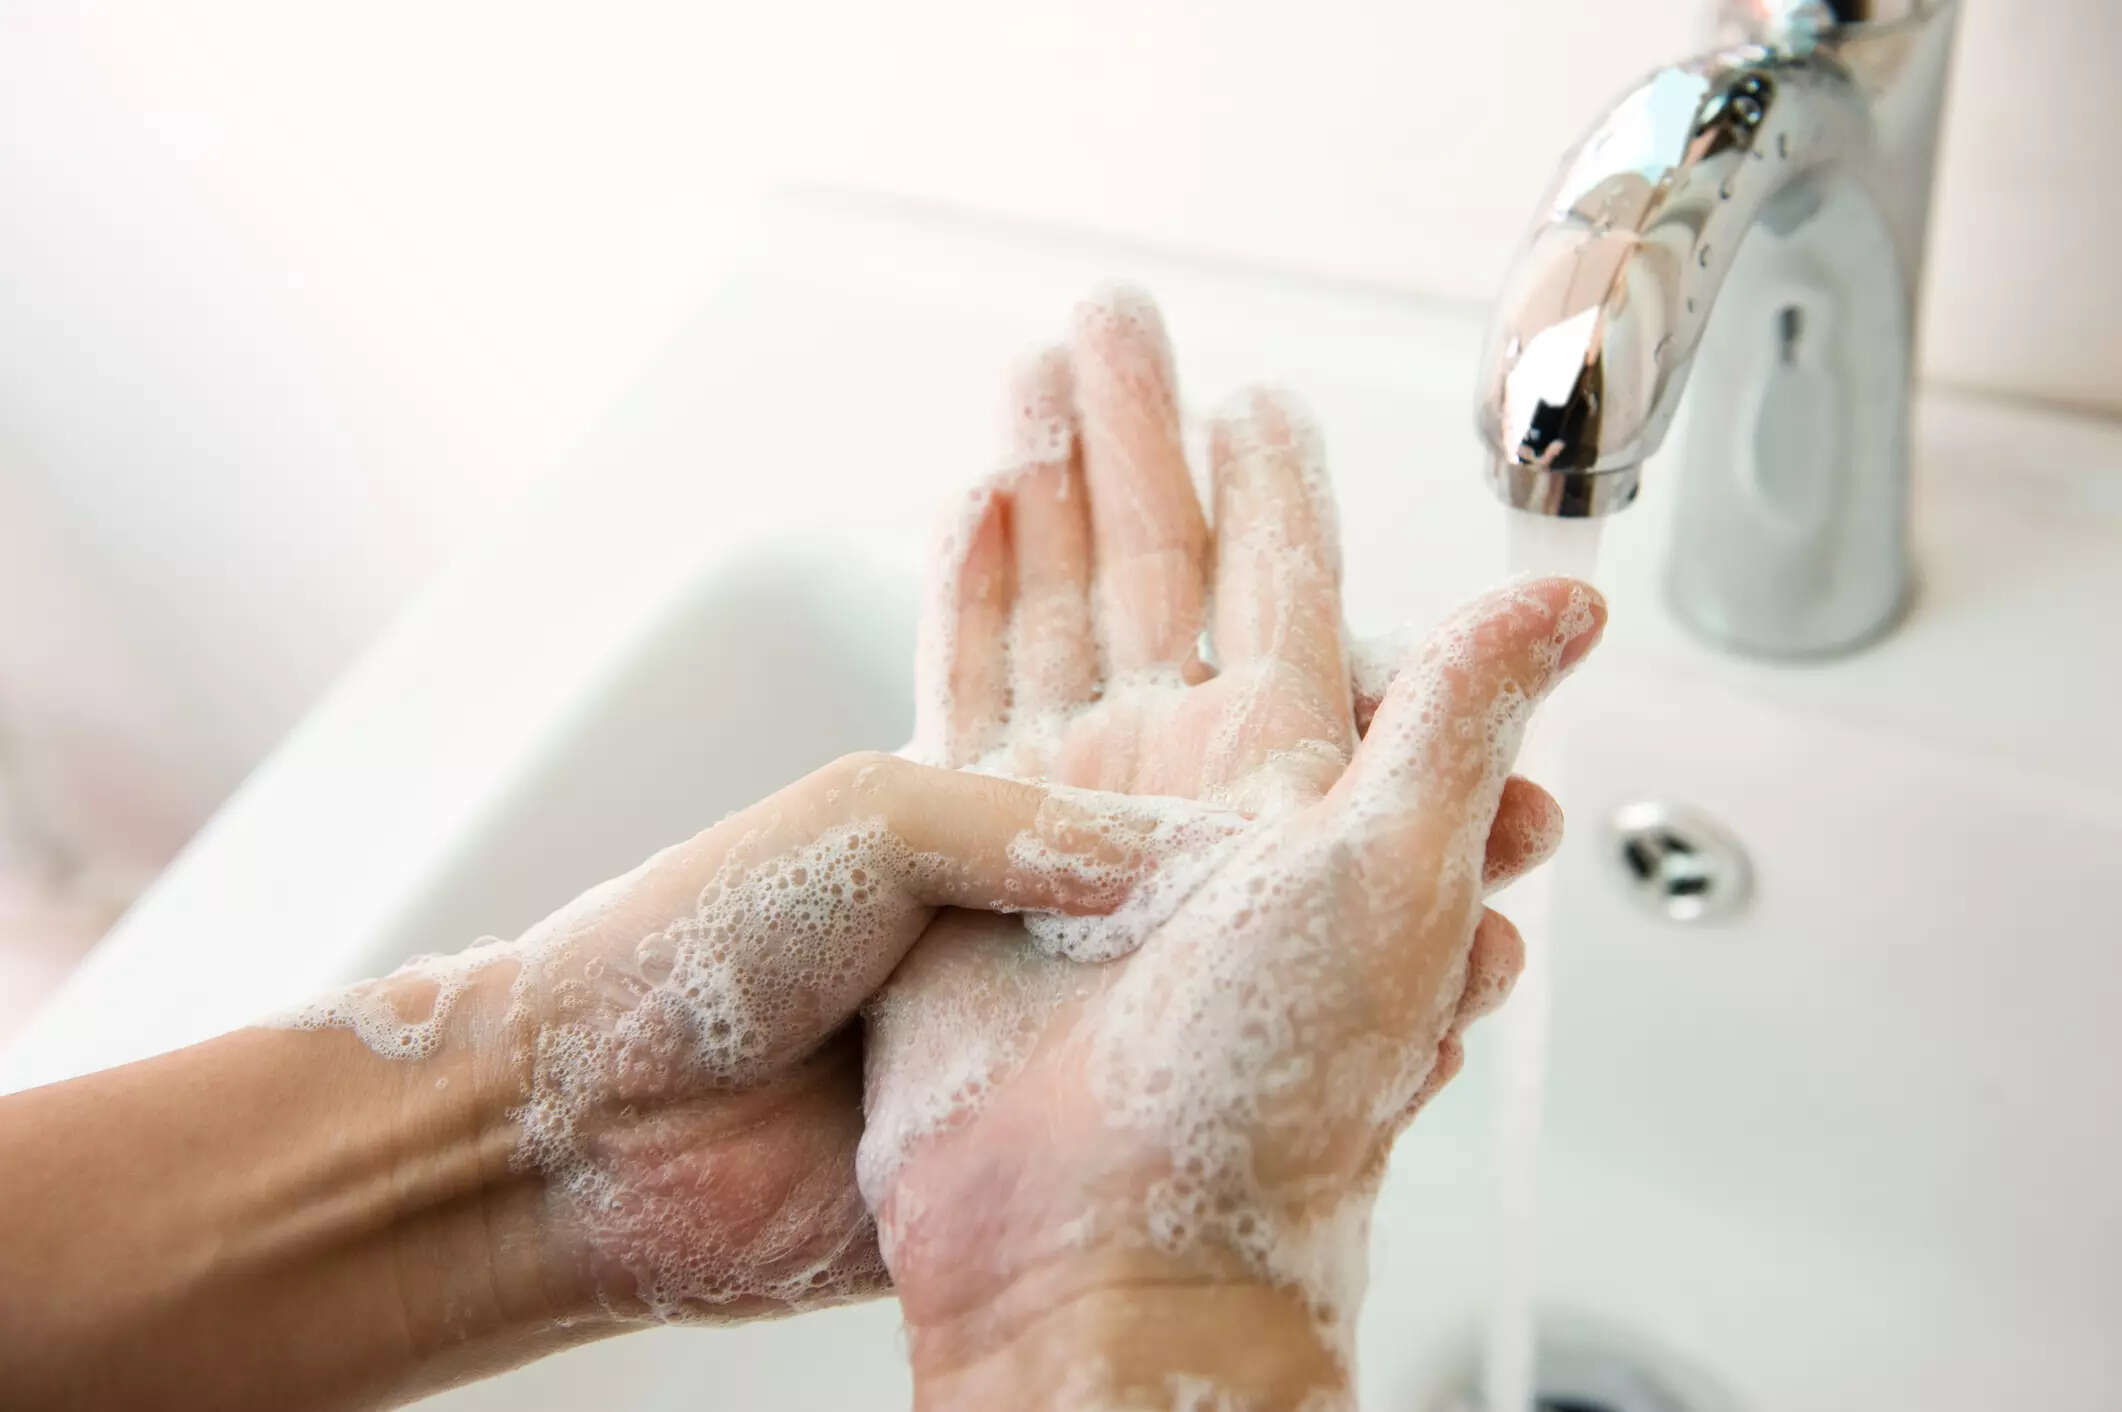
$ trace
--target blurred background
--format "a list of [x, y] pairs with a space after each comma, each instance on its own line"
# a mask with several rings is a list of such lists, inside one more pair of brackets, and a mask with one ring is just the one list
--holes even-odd
[[[190, 4], [0, 5], [0, 1038], [433, 572], [577, 444], [721, 278], [743, 213], [769, 188], [838, 188], [1339, 282], [1478, 305], [1488, 297], [1563, 147], [1631, 76], [1701, 45], [1710, 31], [1703, 0], [1510, 0], [1478, 6], [1093, 0], [1037, 7], [956, 0], [768, 5], [372, 3], [328, 7], [197, 0]], [[2122, 9], [2110, 0], [1970, 1], [1962, 25], [1934, 226], [1923, 367], [1930, 381], [2105, 415], [2122, 414], [2122, 275], [2117, 274], [2114, 134], [2122, 130]]]

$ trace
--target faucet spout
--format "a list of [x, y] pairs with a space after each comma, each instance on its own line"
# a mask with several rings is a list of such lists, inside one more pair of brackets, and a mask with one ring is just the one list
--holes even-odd
[[1868, 639], [1894, 622], [1907, 595], [1907, 430], [1915, 315], [1944, 68], [1958, 0], [1901, 0], [1894, 17], [1836, 22], [1823, 5], [1746, 0], [1746, 42], [1654, 73], [1620, 100], [1567, 158], [1503, 288], [1484, 357], [1479, 421], [1495, 490], [1514, 509], [1555, 516], [1602, 516], [1632, 503], [1692, 384], [1669, 585], [1681, 615], [1704, 634], [1744, 650], [1779, 656], [1834, 652]]

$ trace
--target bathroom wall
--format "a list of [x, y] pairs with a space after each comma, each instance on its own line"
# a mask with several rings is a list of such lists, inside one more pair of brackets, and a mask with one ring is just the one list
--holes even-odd
[[[1471, 6], [1320, 0], [1302, 7], [1093, 0], [1039, 8], [925, 0], [912, 23], [904, 6], [867, 8], [848, 20], [859, 32], [821, 57], [817, 83], [880, 119], [846, 124], [830, 103], [813, 110], [819, 158], [873, 184], [1139, 234], [1148, 238], [1469, 299], [1487, 298], [1560, 150], [1626, 81], [1688, 49], [1705, 31], [1706, 0], [1521, 0]], [[1925, 367], [1937, 379], [2122, 411], [2122, 282], [2112, 262], [2122, 169], [2113, 138], [2122, 117], [2122, 7], [2109, 0], [1967, 0], [1939, 190]], [[985, 62], [935, 78], [933, 55], [949, 33], [966, 32]]]
[[[1104, 0], [1033, 6], [978, 0], [813, 0], [768, 6], [623, 3], [562, 7], [400, 0], [332, 7], [207, 0], [176, 7], [136, 0], [92, 7], [0, 8], [0, 735], [19, 763], [10, 788], [84, 851], [158, 859], [218, 800], [430, 570], [568, 446], [683, 319], [715, 275], [734, 215], [767, 183], [845, 186], [1472, 302], [1485, 298], [1559, 150], [1618, 86], [1702, 37], [1696, 0], [1526, 0], [1485, 6]], [[2122, 413], [2122, 282], [2112, 266], [2122, 12], [2111, 0], [1969, 0], [1940, 195], [1924, 364], [1941, 381]]]

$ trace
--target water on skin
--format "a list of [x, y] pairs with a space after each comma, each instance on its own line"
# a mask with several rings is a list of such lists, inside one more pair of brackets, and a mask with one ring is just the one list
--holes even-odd
[[[1508, 1004], [1497, 1014], [1498, 1096], [1494, 1115], [1498, 1238], [1483, 1362], [1483, 1406], [1496, 1412], [1522, 1412], [1535, 1406], [1536, 1180], [1552, 1000], [1550, 954], [1551, 880], [1547, 869], [1512, 887], [1505, 906], [1523, 935], [1527, 960]], [[1605, 588], [1597, 569], [1603, 518], [1565, 519], [1503, 509], [1503, 560], [1507, 576], [1565, 574]], [[1567, 694], [1546, 706], [1521, 748], [1520, 772], [1553, 785], [1551, 762], [1568, 733]]]

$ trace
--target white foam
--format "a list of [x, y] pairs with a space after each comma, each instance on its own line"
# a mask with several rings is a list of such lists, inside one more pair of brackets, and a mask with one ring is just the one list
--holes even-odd
[[[1018, 1073], [1057, 1007], [1084, 983], [1076, 967], [1029, 944], [1020, 927], [966, 926], [953, 931], [941, 943], [920, 945], [866, 1009], [864, 1130], [857, 1158], [858, 1183], [871, 1210], [882, 1208], [916, 1144], [980, 1111], [992, 1093]], [[902, 1230], [920, 1219], [922, 1213], [902, 1201], [892, 1214]]]
[[[707, 1095], [743, 1093], [787, 1073], [884, 981], [899, 952], [879, 939], [918, 935], [930, 911], [915, 900], [956, 864], [910, 847], [880, 818], [854, 820], [790, 847], [785, 822], [771, 804], [717, 828], [719, 857], [710, 870], [688, 842], [585, 894], [514, 941], [487, 941], [455, 956], [425, 956], [280, 1019], [297, 1028], [347, 1027], [379, 1055], [420, 1060], [455, 1042], [487, 1044], [518, 1070], [516, 1166], [541, 1174], [588, 1257], [630, 1275], [642, 1311], [659, 1320], [699, 1317], [747, 1300], [812, 1306], [874, 1288], [883, 1280], [870, 1217], [854, 1188], [853, 1112], [839, 1153], [772, 1219], [734, 1232], [672, 1174], [698, 1158], [656, 1114]], [[1036, 915], [1032, 921], [1055, 954], [1115, 954], [1135, 944], [1182, 900], [1191, 876], [1162, 876], [1163, 859], [1193, 859], [1244, 828], [1244, 818], [1190, 800], [1118, 797], [1057, 788], [1006, 850], [1009, 871], [989, 905], [1006, 912], [1037, 896], [1116, 917]], [[1030, 1027], [998, 1023], [998, 1017], [1044, 1015], [1048, 991], [1037, 1006], [1010, 991], [1052, 962], [1020, 943], [1017, 958], [987, 957], [977, 1023], [923, 1026], [914, 1039], [930, 1090], [896, 1105], [908, 1143], [978, 1096], [986, 1076], [1000, 1071]], [[476, 984], [501, 1000], [471, 1031], [452, 1027], [463, 998]]]
[[1101, 845], [1095, 853], [1061, 848], [1033, 834], [1020, 835], [1009, 851], [1013, 864], [1044, 872], [1068, 872], [1080, 878], [1101, 909], [1082, 913], [1028, 912], [1024, 926], [1033, 944], [1046, 954], [1081, 963], [1106, 962], [1134, 952], [1236, 845], [1244, 832], [1244, 816], [1186, 799], [1152, 796], [1105, 797], [1054, 786], [1055, 796], [1076, 802], [1084, 813], [1083, 827], [1098, 836]]
[[[1065, 1048], [1051, 1070], [1085, 1075], [1111, 1151], [1132, 1153], [1139, 1189], [1104, 1195], [1096, 1216], [1044, 1234], [1052, 1244], [1138, 1242], [1180, 1257], [1197, 1249], [1234, 1253], [1259, 1277], [1302, 1294], [1328, 1344], [1348, 1357], [1366, 1272], [1369, 1212], [1383, 1153], [1430, 1073], [1468, 980], [1468, 953], [1481, 910], [1486, 837], [1535, 697], [1515, 678], [1486, 693], [1474, 686], [1504, 635], [1537, 642], [1527, 681], [1552, 682], [1566, 646], [1595, 622], [1590, 595], [1574, 589], [1556, 606], [1551, 586], [1516, 585], [1468, 609], [1367, 684], [1391, 704], [1372, 724], [1364, 760], [1319, 804], [1317, 778], [1338, 776], [1347, 755], [1326, 739], [1260, 763], [1253, 772], [1278, 786], [1239, 775], [1215, 793], [1260, 805], [1260, 822], [1234, 837], [1191, 839], [1180, 826], [1164, 838], [1166, 890], [1098, 922], [1037, 923], [1031, 930], [1059, 960], [1035, 959], [1005, 938], [956, 956], [944, 977], [904, 970], [874, 1007], [863, 1190], [874, 1205], [890, 1197], [907, 1150], [928, 1132], [973, 1118], [1045, 1044]], [[1227, 719], [1202, 726], [1216, 749], [1236, 752], [1261, 692], [1229, 691]], [[1133, 959], [1084, 972], [1067, 959], [1106, 960], [1138, 946]], [[1039, 759], [1058, 731], [1049, 720], [1026, 755]], [[890, 1255], [897, 1219], [882, 1232]]]
[[[889, 967], [871, 938], [920, 925], [925, 911], [894, 883], [945, 862], [910, 850], [877, 819], [832, 829], [800, 847], [777, 852], [754, 835], [738, 841], [688, 906], [659, 911], [654, 899], [690, 868], [680, 846], [585, 894], [515, 942], [490, 942], [453, 957], [418, 959], [382, 981], [364, 983], [286, 1018], [298, 1027], [344, 1026], [381, 1055], [419, 1059], [450, 1042], [451, 1004], [480, 974], [513, 966], [505, 1012], [493, 1034], [514, 1052], [522, 1073], [515, 1166], [540, 1173], [587, 1258], [629, 1274], [644, 1313], [665, 1320], [697, 1318], [744, 1300], [812, 1306], [875, 1288], [882, 1278], [870, 1218], [843, 1172], [836, 1182], [800, 1183], [772, 1218], [731, 1225], [717, 1218], [680, 1179], [686, 1151], [654, 1152], [653, 1124], [639, 1130], [618, 1115], [720, 1092], [738, 1093], [786, 1070], [818, 1041], [819, 1016], [849, 1013]], [[430, 993], [432, 1004], [408, 1017], [405, 999]]]
[[[1383, 1140], [1426, 1078], [1461, 991], [1480, 894], [1480, 871], [1487, 829], [1532, 702], [1515, 688], [1498, 692], [1492, 711], [1458, 722], [1467, 674], [1483, 657], [1480, 628], [1494, 614], [1538, 614], [1546, 627], [1539, 672], [1551, 675], [1567, 642], [1592, 625], [1589, 598], [1577, 591], [1558, 615], [1535, 593], [1518, 591], [1446, 626], [1399, 676], [1394, 705], [1367, 745], [1393, 763], [1352, 772], [1320, 823], [1306, 815], [1252, 838], [1231, 862], [1201, 884], [1156, 944], [1161, 965], [1129, 971], [1101, 1010], [1091, 1078], [1115, 1125], [1156, 1139], [1168, 1154], [1169, 1174], [1148, 1193], [1142, 1210], [1153, 1241], [1174, 1252], [1205, 1240], [1239, 1253], [1257, 1269], [1306, 1293], [1327, 1331], [1344, 1341], [1361, 1287], [1367, 1193], [1335, 1197], [1353, 1170], [1330, 1161], [1335, 1141]], [[1466, 788], [1469, 801], [1429, 876], [1393, 875], [1394, 835], [1443, 788]], [[1412, 979], [1407, 996], [1379, 994], [1393, 968], [1350, 963], [1361, 946], [1422, 941], [1444, 946], [1431, 972]], [[1270, 1138], [1278, 1166], [1263, 1171], [1255, 1143]], [[1381, 1012], [1383, 1023], [1348, 1030], [1349, 1018]], [[1328, 1082], [1317, 1082], [1320, 1064], [1334, 1065]], [[1410, 1001], [1423, 1007], [1409, 1024]]]
[[458, 954], [414, 956], [385, 980], [364, 982], [267, 1020], [268, 1024], [306, 1030], [349, 1028], [375, 1053], [408, 1059], [428, 1058], [440, 1047], [444, 1029], [471, 976], [486, 965], [506, 958], [509, 944], [489, 937]]
[[[868, 820], [788, 851], [740, 843], [688, 905], [663, 908], [624, 945], [631, 899], [654, 891], [661, 858], [590, 894], [516, 941], [420, 963], [302, 1012], [296, 1024], [347, 1026], [380, 1053], [417, 1058], [446, 1043], [461, 996], [488, 967], [513, 966], [503, 1032], [517, 1048], [525, 1079], [517, 1163], [543, 1174], [591, 1249], [633, 1277], [642, 1307], [658, 1318], [695, 1317], [750, 1298], [805, 1305], [874, 1288], [882, 1277], [869, 1211], [891, 1203], [897, 1228], [920, 1219], [897, 1186], [920, 1143], [979, 1114], [1046, 1043], [1068, 1046], [1110, 1149], [1130, 1155], [1141, 1184], [1044, 1236], [1062, 1244], [1133, 1240], [1176, 1255], [1212, 1248], [1304, 1298], [1330, 1345], [1347, 1357], [1366, 1274], [1369, 1212], [1382, 1152], [1432, 1067], [1465, 983], [1487, 833], [1533, 699], [1514, 683], [1472, 710], [1467, 680], [1487, 663], [1484, 635], [1497, 615], [1535, 615], [1546, 677], [1594, 614], [1581, 590], [1558, 613], [1529, 586], [1477, 606], [1392, 663], [1357, 659], [1357, 696], [1387, 697], [1357, 768], [1344, 773], [1352, 734], [1349, 696], [1337, 688], [1274, 722], [1285, 748], [1259, 756], [1263, 713], [1288, 707], [1285, 640], [1218, 679], [1209, 698], [1174, 665], [1106, 677], [1103, 698], [1034, 711], [958, 699], [958, 609], [966, 549], [1023, 469], [1070, 454], [1069, 432], [1036, 397], [1015, 410], [1005, 470], [955, 507], [941, 540], [918, 668], [917, 758], [1005, 775], [1044, 777], [1083, 721], [1127, 707], [1167, 718], [1187, 699], [1221, 703], [1190, 726], [1209, 800], [1054, 794], [1069, 836], [1036, 828], [1010, 846], [1013, 867], [1071, 881], [1090, 913], [932, 933], [869, 1004], [859, 1191], [826, 1183], [742, 1232], [716, 1227], [684, 1188], [646, 1182], [605, 1140], [611, 1111], [677, 1093], [740, 1092], [780, 1072], [815, 1041], [819, 1013], [844, 1013], [881, 985], [864, 938], [907, 923], [905, 896], [878, 881], [940, 866]], [[1278, 601], [1340, 574], [1322, 453], [1308, 423], [1285, 403], [1267, 405], [1292, 428], [1288, 441], [1233, 446], [1239, 457], [1289, 453], [1321, 536], [1280, 539], [1273, 524], [1254, 529]], [[1154, 327], [1154, 314], [1120, 296], [1086, 317]], [[1450, 825], [1412, 851], [1412, 818]], [[1146, 375], [1170, 377], [1167, 349]]]

